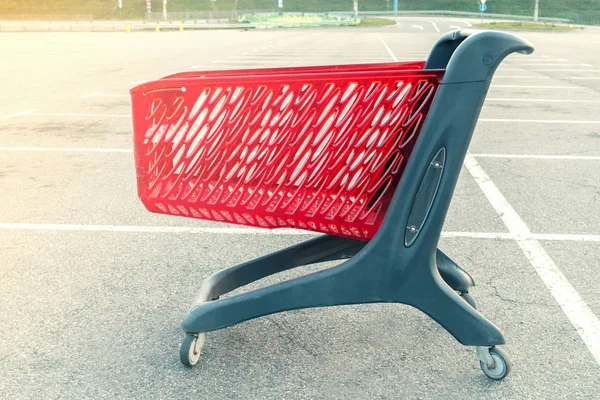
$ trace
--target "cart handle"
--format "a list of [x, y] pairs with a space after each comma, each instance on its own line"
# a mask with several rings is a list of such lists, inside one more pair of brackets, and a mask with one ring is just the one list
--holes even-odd
[[511, 33], [491, 31], [457, 30], [443, 35], [435, 44], [428, 58], [424, 69], [446, 69], [442, 83], [460, 83], [490, 80], [498, 66], [506, 56], [514, 52], [529, 54], [533, 52], [534, 48], [530, 42]]

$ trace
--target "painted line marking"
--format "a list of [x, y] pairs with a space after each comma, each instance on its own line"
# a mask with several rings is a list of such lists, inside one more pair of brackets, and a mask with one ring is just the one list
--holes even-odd
[[131, 117], [131, 114], [96, 114], [90, 113], [86, 114], [74, 113], [41, 113], [34, 112], [23, 115], [30, 116], [36, 116], [59, 117], [89, 117], [112, 118], [116, 118]]
[[80, 96], [80, 98], [87, 98], [95, 96], [100, 95], [100, 92], [94, 92], [84, 95]]
[[568, 234], [531, 234], [531, 238], [534, 240], [551, 241], [570, 241], [593, 242], [600, 242], [600, 235], [590, 235]]
[[592, 65], [591, 64], [583, 63], [579, 65], [587, 67], [592, 67]]
[[551, 124], [600, 124], [600, 121], [584, 120], [548, 120], [526, 119], [497, 119], [483, 118], [478, 121], [485, 122], [498, 122], [521, 123], [530, 123]]
[[223, 60], [213, 60], [212, 63], [219, 63], [223, 62]]
[[[127, 148], [110, 148], [56, 147], [0, 147], [0, 152], [73, 152], [106, 153], [133, 153], [133, 149]], [[594, 161], [600, 161], [600, 156], [565, 155], [542, 155], [520, 154], [502, 154], [480, 153], [472, 153], [471, 156], [477, 158], [494, 158], [517, 159], [531, 159], [554, 160]]]
[[427, 20], [427, 22], [431, 23], [436, 31], [437, 32], [439, 33], [440, 31], [437, 25], [434, 21], [430, 20]]
[[[596, 72], [600, 71], [600, 70], [594, 69], [538, 69], [534, 70], [531, 70], [531, 72], [584, 72], [588, 73], [592, 72]], [[501, 69], [502, 72], [517, 72], [522, 71], [525, 69], [519, 68], [517, 69]]]
[[377, 36], [383, 45], [394, 62], [398, 62], [398, 60], [390, 48], [378, 32], [377, 35]]
[[[464, 24], [468, 27], [472, 27], [472, 24], [469, 22], [465, 20], [452, 19], [454, 20], [450, 20], [450, 22], [459, 22]], [[461, 28], [459, 27], [459, 29], [463, 29]], [[449, 27], [452, 28], [452, 26]]]
[[128, 97], [131, 95], [127, 94], [123, 94], [125, 93], [120, 94], [112, 93], [107, 93], [95, 92], [83, 96], [79, 96], [83, 99], [85, 98], [100, 97]]
[[565, 89], [582, 90], [586, 90], [590, 88], [575, 86], [558, 86], [542, 85], [536, 86], [538, 85], [533, 85], [528, 86], [524, 85], [494, 85], [496, 84], [490, 86], [493, 88], [495, 87], [500, 88], [521, 88], [544, 89]]
[[28, 109], [30, 110], [25, 110], [23, 111], [11, 114], [0, 116], [0, 119], [8, 119], [20, 116], [29, 115], [35, 112], [37, 110], [35, 109]]
[[461, 27], [456, 25], [449, 25], [449, 28], [454, 29], [461, 29]]
[[203, 65], [194, 65], [196, 66], [192, 66], [191, 69], [198, 69], [203, 67]]
[[[124, 225], [89, 225], [65, 224], [9, 223], [0, 222], [0, 229], [7, 230], [61, 231], [115, 232], [146, 233], [181, 233], [204, 234], [261, 235], [322, 235], [323, 233], [290, 228], [268, 229], [261, 228], [197, 227], [173, 226], [146, 226]], [[441, 236], [445, 238], [463, 238], [505, 240], [515, 240], [514, 235], [508, 232], [450, 232], [442, 232]], [[600, 235], [556, 234], [528, 234], [527, 240], [565, 241], [594, 242], [600, 241]]]
[[0, 151], [7, 152], [80, 152], [103, 153], [133, 153], [133, 149], [106, 148], [76, 148], [54, 147], [0, 147]]
[[498, 158], [521, 159], [536, 159], [559, 160], [579, 160], [600, 161], [600, 156], [588, 156], [566, 155], [532, 155], [510, 154], [490, 154], [482, 153], [478, 154], [477, 153], [473, 154], [469, 154], [473, 157], [478, 158]]
[[139, 85], [150, 81], [148, 80], [142, 80], [138, 81], [132, 82], [132, 85]]
[[538, 240], [532, 239], [530, 230], [478, 163], [474, 157], [468, 155], [465, 160], [465, 166], [514, 238], [524, 254], [567, 317], [599, 365], [600, 363], [600, 321], [560, 270], [544, 249]]
[[575, 77], [569, 76], [571, 77], [560, 78], [541, 76], [494, 76], [494, 80], [495, 78], [506, 79], [532, 79], [536, 80], [543, 79], [552, 79], [557, 80], [561, 79], [566, 80], [599, 80], [600, 78], [600, 77]]
[[419, 25], [412, 25], [412, 28], [421, 30], [422, 31], [424, 30], [423, 26]]
[[[545, 60], [536, 60], [539, 61], [545, 61], [543, 62], [533, 62], [535, 63], [527, 62], [523, 63], [517, 62], [510, 62], [505, 65], [513, 66], [569, 66], [567, 65], [566, 65], [567, 61], [566, 59], [547, 59]], [[552, 62], [559, 62], [559, 64], [549, 64]], [[573, 66], [579, 65], [577, 64], [569, 64]], [[578, 64], [581, 65], [585, 65], [583, 64]]]
[[514, 102], [536, 102], [545, 103], [550, 102], [550, 103], [554, 102], [559, 103], [600, 103], [600, 100], [581, 100], [559, 99], [539, 99], [527, 98], [523, 99], [517, 98], [486, 98], [485, 101]]

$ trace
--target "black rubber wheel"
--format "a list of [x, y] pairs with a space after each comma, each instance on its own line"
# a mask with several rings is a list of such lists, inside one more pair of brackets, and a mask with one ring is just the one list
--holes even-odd
[[467, 292], [463, 292], [465, 293], [460, 293], [461, 298], [463, 298], [472, 308], [477, 309], [477, 307], [474, 298]]
[[490, 378], [494, 380], [501, 380], [505, 378], [510, 372], [512, 367], [512, 363], [507, 353], [500, 349], [495, 347], [494, 347], [489, 350], [490, 355], [494, 361], [494, 365], [490, 368], [483, 362], [480, 361], [480, 365], [484, 373]]
[[200, 334], [197, 336], [188, 334], [184, 339], [180, 347], [180, 359], [182, 363], [186, 366], [191, 367], [195, 366], [198, 362], [200, 358], [200, 354], [201, 350], [204, 340], [204, 335]]

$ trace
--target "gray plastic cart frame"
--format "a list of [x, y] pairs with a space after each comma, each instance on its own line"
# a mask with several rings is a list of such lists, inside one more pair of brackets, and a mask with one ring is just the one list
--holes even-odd
[[[325, 235], [216, 273], [204, 281], [198, 295], [182, 324], [186, 335], [180, 349], [181, 362], [189, 366], [197, 364], [204, 339], [203, 332], [218, 330], [257, 317], [289, 310], [314, 307], [383, 302], [400, 303], [412, 306], [427, 314], [465, 346], [476, 346], [482, 370], [492, 379], [502, 379], [508, 374], [511, 365], [507, 355], [496, 346], [506, 342], [500, 330], [480, 314], [468, 292], [474, 284], [471, 276], [437, 248], [442, 228], [467, 150], [494, 72], [506, 56], [514, 52], [528, 54], [534, 51], [530, 43], [512, 34], [488, 31], [454, 31], [442, 36], [434, 46], [424, 69], [446, 69], [445, 74], [382, 225], [373, 239], [367, 242]], [[222, 295], [267, 276], [303, 265], [341, 259], [348, 259], [332, 268], [252, 291], [220, 299]]]

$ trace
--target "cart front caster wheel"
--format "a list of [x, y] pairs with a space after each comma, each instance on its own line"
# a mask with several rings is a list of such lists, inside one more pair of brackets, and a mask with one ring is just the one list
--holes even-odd
[[512, 363], [507, 353], [502, 350], [495, 347], [489, 348], [489, 353], [493, 361], [493, 365], [489, 366], [484, 362], [480, 361], [481, 368], [486, 375], [490, 378], [496, 380], [501, 380], [505, 378], [509, 373], [511, 371]]
[[204, 333], [200, 333], [196, 335], [190, 334], [186, 335], [180, 347], [180, 359], [182, 363], [186, 366], [191, 367], [195, 366], [199, 362], [201, 350], [203, 346], [205, 337]]

